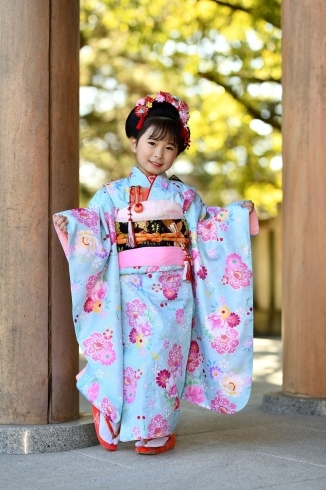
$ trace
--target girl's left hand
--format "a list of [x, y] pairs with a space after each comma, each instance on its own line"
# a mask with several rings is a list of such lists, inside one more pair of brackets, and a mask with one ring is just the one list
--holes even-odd
[[242, 207], [244, 207], [248, 209], [249, 210], [249, 214], [253, 212], [254, 208], [254, 204], [251, 200], [247, 200], [249, 201], [246, 201], [242, 203]]

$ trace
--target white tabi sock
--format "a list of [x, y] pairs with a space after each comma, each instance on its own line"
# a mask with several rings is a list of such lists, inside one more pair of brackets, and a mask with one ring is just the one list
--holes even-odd
[[[119, 440], [119, 436], [113, 439], [112, 435], [110, 431], [104, 416], [101, 412], [100, 415], [99, 433], [102, 439], [109, 444], [113, 444], [117, 445]], [[114, 432], [116, 433], [120, 425], [120, 423], [116, 423], [110, 422], [111, 425]]]
[[146, 444], [144, 440], [137, 441], [135, 444], [136, 447], [142, 447], [140, 446], [147, 447], [159, 447], [164, 446], [164, 445], [167, 441], [169, 438], [169, 436], [165, 436], [167, 437], [162, 437], [149, 440]]

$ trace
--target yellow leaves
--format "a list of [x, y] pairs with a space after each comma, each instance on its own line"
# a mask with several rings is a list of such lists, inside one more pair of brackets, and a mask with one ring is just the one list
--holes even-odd
[[282, 202], [282, 190], [276, 187], [271, 183], [256, 183], [247, 186], [244, 195], [245, 199], [253, 200], [257, 209], [266, 212], [271, 216], [277, 216], [277, 203]]
[[[94, 89], [95, 96], [85, 90], [81, 91], [81, 107], [89, 107], [89, 112], [83, 113], [81, 128], [81, 159], [106, 170], [108, 180], [125, 177], [135, 162], [124, 133], [125, 119], [137, 99], [149, 93], [166, 90], [187, 101], [190, 107], [191, 149], [180, 156], [181, 160], [192, 163], [190, 174], [181, 177], [185, 182], [198, 188], [206, 202], [215, 204], [244, 197], [243, 193], [255, 195], [263, 209], [273, 209], [273, 202], [279, 199], [280, 173], [273, 170], [269, 163], [274, 156], [281, 153], [281, 133], [275, 129], [270, 135], [258, 134], [249, 126], [254, 117], [268, 118], [279, 123], [280, 105], [280, 84], [267, 81], [281, 78], [280, 31], [260, 15], [266, 5], [265, 0], [225, 0], [232, 4], [238, 4], [251, 9], [252, 14], [219, 5], [210, 0], [82, 0], [80, 13], [82, 45], [80, 62], [81, 68], [81, 85]], [[262, 196], [262, 192], [271, 192], [271, 197]], [[255, 109], [255, 117], [246, 105]], [[91, 188], [85, 184], [84, 193]], [[270, 0], [273, 6], [278, 1]], [[114, 142], [110, 135], [115, 135]]]

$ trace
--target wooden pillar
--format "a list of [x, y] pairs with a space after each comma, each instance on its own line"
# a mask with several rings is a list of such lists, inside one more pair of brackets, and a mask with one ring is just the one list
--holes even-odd
[[284, 344], [283, 367], [284, 373], [283, 392], [294, 395], [304, 395], [315, 398], [326, 398], [326, 289], [326, 114], [326, 38], [325, 33], [326, 3], [322, 0], [283, 0], [283, 103], [284, 169], [283, 234], [283, 340]]
[[0, 424], [42, 424], [75, 420], [78, 416], [78, 399], [74, 377], [78, 368], [78, 349], [74, 339], [69, 292], [67, 266], [52, 229], [52, 213], [78, 205], [78, 68], [79, 8], [77, 0], [36, 0], [32, 2], [14, 0], [0, 3], [0, 49], [1, 53], [0, 80], [0, 166], [0, 184], [1, 194], [0, 219], [1, 227], [0, 244], [1, 270], [0, 295]]

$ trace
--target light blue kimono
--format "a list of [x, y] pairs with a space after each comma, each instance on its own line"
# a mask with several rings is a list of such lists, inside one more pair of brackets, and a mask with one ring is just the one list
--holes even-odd
[[87, 360], [86, 369], [80, 374], [77, 385], [85, 397], [113, 422], [121, 422], [120, 441], [166, 436], [173, 431], [179, 415], [180, 398], [221, 413], [232, 414], [242, 409], [248, 401], [251, 386], [253, 325], [251, 256], [248, 211], [237, 202], [224, 209], [205, 206], [192, 187], [159, 175], [152, 185], [148, 200], [173, 201], [182, 207], [189, 230], [190, 242], [189, 250], [193, 260], [193, 282], [184, 280], [183, 267], [179, 265], [172, 266], [119, 268], [115, 229], [117, 211], [128, 207], [130, 186], [150, 187], [147, 178], [138, 168], [134, 168], [128, 178], [109, 183], [96, 193], [88, 209], [77, 209], [60, 213], [68, 216], [68, 252], [73, 308], [73, 316], [78, 342]]

